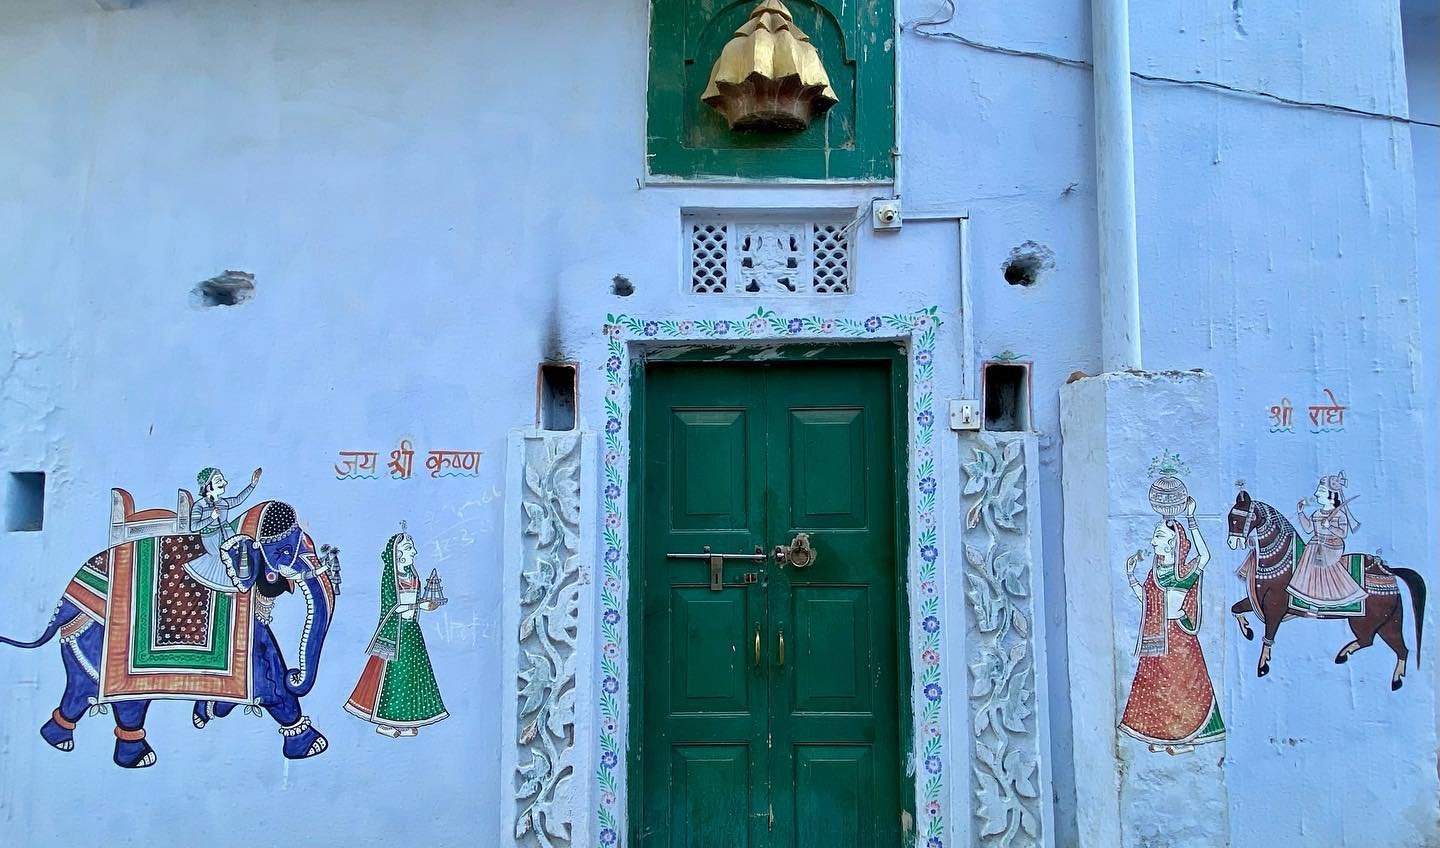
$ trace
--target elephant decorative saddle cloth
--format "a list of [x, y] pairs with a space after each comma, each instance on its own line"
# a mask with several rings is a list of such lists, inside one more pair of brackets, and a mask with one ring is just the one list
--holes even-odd
[[249, 659], [252, 635], [251, 592], [216, 593], [193, 579], [184, 565], [205, 553], [200, 534], [181, 533], [147, 536], [116, 544], [88, 560], [68, 586], [65, 596], [107, 629], [98, 676], [101, 701], [160, 698], [188, 698], [246, 703], [253, 699]]

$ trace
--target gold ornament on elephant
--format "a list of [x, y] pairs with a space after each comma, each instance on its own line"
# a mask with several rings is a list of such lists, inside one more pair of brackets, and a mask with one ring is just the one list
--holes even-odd
[[708, 85], [700, 99], [726, 117], [732, 130], [775, 130], [796, 131], [806, 129], [813, 118], [823, 114], [838, 101], [820, 56], [810, 39], [794, 22], [792, 12], [779, 0], [763, 0], [725, 46], [712, 69]]

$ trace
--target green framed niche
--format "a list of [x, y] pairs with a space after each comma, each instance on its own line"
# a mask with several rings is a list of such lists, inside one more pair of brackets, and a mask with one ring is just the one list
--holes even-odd
[[720, 112], [700, 101], [713, 66], [727, 42], [747, 19], [759, 0], [652, 0], [647, 132], [647, 173], [657, 180], [794, 180], [886, 182], [894, 178], [895, 76], [894, 0], [784, 0], [795, 21], [817, 48], [839, 102], [799, 132], [733, 132]]

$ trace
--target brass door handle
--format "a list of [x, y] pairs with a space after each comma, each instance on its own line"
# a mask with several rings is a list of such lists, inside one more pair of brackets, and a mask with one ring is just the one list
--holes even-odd
[[779, 630], [778, 649], [778, 662], [779, 666], [783, 667], [785, 663], [785, 644], [783, 628]]
[[761, 636], [760, 627], [757, 623], [755, 631], [754, 650], [754, 657], [755, 667], [758, 671], [761, 667]]

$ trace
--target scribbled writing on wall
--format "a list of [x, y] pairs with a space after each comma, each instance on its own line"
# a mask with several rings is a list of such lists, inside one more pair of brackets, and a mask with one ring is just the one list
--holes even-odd
[[487, 507], [503, 499], [504, 493], [497, 487], [493, 486], [477, 498], [467, 500], [457, 506], [445, 506], [431, 512], [427, 520], [427, 525], [443, 525], [443, 529], [435, 531], [428, 543], [435, 564], [442, 563], [459, 554], [477, 542], [479, 537], [492, 531], [497, 517], [495, 510]]
[[458, 618], [452, 618], [448, 611], [441, 610], [436, 640], [447, 645], [476, 647], [491, 640], [495, 637], [497, 627], [493, 616], [482, 616], [481, 612], [472, 610], [468, 621]]
[[[432, 478], [447, 477], [478, 477], [483, 452], [476, 450], [436, 450], [428, 450], [424, 463]], [[379, 479], [379, 452], [362, 450], [340, 450], [338, 463], [334, 465], [336, 480]], [[384, 473], [392, 479], [405, 480], [414, 477], [415, 452], [412, 440], [406, 438], [400, 440], [396, 448], [390, 451]]]

